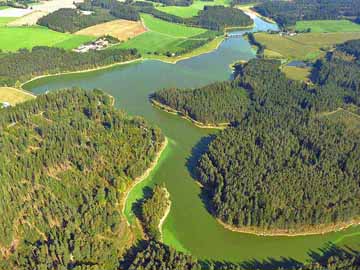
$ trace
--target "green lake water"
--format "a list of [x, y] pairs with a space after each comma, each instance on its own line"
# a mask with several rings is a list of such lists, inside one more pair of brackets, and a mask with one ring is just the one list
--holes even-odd
[[[249, 60], [255, 56], [248, 42], [241, 38], [232, 38], [224, 41], [216, 51], [172, 64], [151, 60], [131, 64], [94, 72], [57, 76], [40, 79], [25, 85], [26, 89], [38, 94], [55, 89], [77, 86], [88, 89], [99, 88], [107, 92], [116, 98], [116, 106], [133, 115], [140, 115], [160, 127], [169, 140], [169, 144], [162, 156], [159, 163], [146, 181], [137, 186], [130, 194], [126, 207], [126, 216], [131, 220], [133, 216], [131, 209], [134, 202], [143, 196], [143, 188], [147, 185], [151, 186], [155, 183], [165, 183], [171, 195], [172, 205], [171, 211], [164, 225], [164, 242], [170, 245], [204, 259], [213, 259], [244, 263], [248, 266], [255, 268], [258, 262], [268, 262], [271, 266], [280, 263], [287, 263], [289, 258], [301, 261], [309, 260], [312, 252], [318, 252], [332, 242], [341, 245], [347, 245], [360, 250], [360, 227], [353, 227], [346, 230], [322, 235], [294, 237], [266, 237], [232, 232], [225, 229], [212, 217], [206, 209], [200, 195], [202, 190], [191, 176], [191, 169], [200, 154], [205, 151], [209, 136], [219, 131], [197, 128], [188, 121], [154, 108], [150, 104], [148, 100], [149, 94], [161, 88], [174, 87], [195, 87], [219, 80], [226, 80], [232, 77], [229, 65], [239, 60]], [[256, 17], [254, 31], [272, 29], [276, 29], [276, 25], [267, 23]]]

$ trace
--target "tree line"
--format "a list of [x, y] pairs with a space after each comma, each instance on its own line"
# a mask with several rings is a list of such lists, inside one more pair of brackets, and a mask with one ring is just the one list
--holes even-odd
[[298, 21], [303, 20], [328, 20], [348, 18], [349, 19], [360, 16], [360, 2], [356, 0], [340, 0], [342, 1], [334, 0], [296, 0], [292, 1], [265, 1], [253, 8], [262, 15], [273, 19], [282, 27], [287, 27], [293, 25]]
[[14, 53], [3, 54], [1, 58], [0, 75], [0, 86], [13, 86], [18, 82], [23, 82], [37, 76], [40, 76], [46, 74], [55, 74], [61, 72], [67, 72], [91, 69], [136, 59], [140, 57], [136, 49], [116, 49], [96, 51], [91, 51], [84, 53], [79, 53], [68, 51], [63, 49], [38, 46], [40, 47], [35, 47], [30, 51], [26, 49], [22, 49]]

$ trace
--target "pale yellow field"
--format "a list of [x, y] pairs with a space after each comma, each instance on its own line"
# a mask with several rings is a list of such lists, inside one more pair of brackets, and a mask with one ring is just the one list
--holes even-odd
[[9, 26], [30, 26], [35, 25], [40, 18], [48, 14], [47, 12], [43, 11], [35, 11], [31, 13], [17, 19], [7, 24]]
[[96, 25], [83, 29], [75, 33], [76, 34], [81, 35], [94, 36], [98, 37], [106, 35], [110, 35], [124, 41], [146, 32], [146, 28], [143, 26], [142, 22], [137, 22], [125, 20], [115, 20], [112, 21]]
[[10, 104], [10, 105], [14, 105], [36, 97], [32, 94], [15, 88], [7, 87], [0, 87], [0, 103], [5, 102], [11, 103]]

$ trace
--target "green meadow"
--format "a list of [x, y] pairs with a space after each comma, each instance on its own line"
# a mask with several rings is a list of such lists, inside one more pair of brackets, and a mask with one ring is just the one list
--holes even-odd
[[5, 51], [16, 51], [22, 48], [30, 49], [35, 46], [51, 46], [58, 47], [66, 49], [73, 49], [86, 42], [88, 42], [94, 39], [94, 37], [73, 35], [65, 33], [61, 33], [53, 31], [47, 28], [35, 26], [33, 27], [7, 27], [1, 24], [1, 19], [0, 21], [0, 33], [1, 39], [0, 46], [0, 50]]
[[311, 29], [311, 32], [317, 33], [330, 32], [359, 32], [360, 30], [360, 25], [355, 23], [348, 20], [312, 20], [310, 21], [300, 21], [296, 22], [296, 24], [295, 29], [299, 31], [306, 31], [307, 29]]
[[183, 49], [184, 43], [193, 40], [198, 40], [202, 38], [196, 38], [197, 35], [205, 33], [207, 30], [201, 28], [189, 27], [182, 25], [167, 22], [153, 17], [152, 15], [142, 14], [142, 19], [147, 27], [148, 31], [126, 42], [121, 44], [116, 47], [125, 48], [136, 48], [145, 56], [156, 52], [160, 53], [173, 52]]
[[16, 19], [17, 18], [11, 17], [0, 17], [0, 27], [3, 26], [4, 26], [12, 21]]
[[196, 0], [192, 5], [187, 7], [171, 6], [161, 6], [155, 7], [158, 9], [167, 13], [186, 18], [196, 16], [200, 10], [203, 10], [204, 6], [217, 5], [221, 5], [228, 6], [230, 2], [229, 0], [222, 0], [206, 1]]

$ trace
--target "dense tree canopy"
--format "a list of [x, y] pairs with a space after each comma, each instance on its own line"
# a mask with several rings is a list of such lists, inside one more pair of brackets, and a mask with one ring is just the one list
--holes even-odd
[[347, 18], [352, 19], [360, 15], [360, 2], [357, 0], [295, 0], [293, 1], [265, 1], [261, 4], [255, 7], [255, 10], [264, 16], [273, 18], [279, 25], [284, 27], [294, 25], [299, 20], [321, 20]]
[[[225, 112], [238, 110], [242, 112], [226, 119], [233, 122], [233, 127], [222, 132], [210, 143], [208, 151], [201, 157], [197, 169], [198, 178], [208, 190], [213, 213], [223, 221], [234, 226], [268, 231], [299, 232], [325, 224], [331, 224], [349, 221], [360, 216], [360, 182], [358, 133], [353, 132], [342, 122], [326, 117], [327, 113], [340, 107], [355, 106], [359, 105], [359, 67], [357, 63], [357, 40], [342, 45], [314, 68], [314, 86], [290, 80], [280, 71], [278, 61], [257, 59], [235, 66], [235, 81], [226, 84], [228, 95], [224, 95], [216, 84], [193, 90], [162, 90], [154, 95], [158, 101], [184, 113], [192, 112], [193, 117], [207, 121], [222, 121], [227, 117]], [[247, 92], [247, 106], [239, 105], [236, 101], [236, 95], [241, 88]], [[220, 107], [213, 106], [219, 98], [225, 96]], [[200, 117], [193, 112], [205, 112]], [[339, 65], [337, 61], [346, 61]], [[332, 67], [327, 67], [329, 60]]]
[[68, 8], [64, 8], [58, 10], [43, 17], [39, 19], [38, 24], [49, 28], [55, 31], [64, 32], [68, 32], [72, 33], [80, 30], [87, 27], [106, 22], [116, 19], [116, 17], [110, 14], [109, 10], [102, 9], [98, 9], [94, 10], [92, 14], [88, 15], [82, 14], [80, 10]]
[[14, 53], [10, 53], [2, 55], [0, 69], [0, 86], [6, 85], [9, 86], [15, 85], [17, 81], [23, 82], [37, 76], [48, 74], [55, 74], [61, 72], [66, 72], [90, 69], [136, 59], [140, 57], [136, 49], [127, 50], [121, 49], [116, 49], [96, 51], [90, 51], [86, 53], [79, 53], [66, 51], [62, 49], [46, 47], [35, 47], [30, 51], [24, 49]]
[[161, 240], [161, 233], [159, 229], [159, 225], [161, 220], [166, 213], [167, 209], [170, 205], [169, 193], [167, 191], [165, 185], [156, 185], [152, 190], [151, 196], [144, 201], [141, 206], [141, 216], [142, 222], [145, 228], [146, 232], [151, 239]]
[[207, 125], [213, 125], [232, 122], [242, 118], [247, 109], [248, 101], [247, 92], [243, 89], [232, 82], [218, 82], [201, 88], [195, 89], [166, 89], [154, 93], [152, 97], [155, 101], [170, 107], [175, 110], [180, 112], [182, 115], [187, 116], [197, 121]]
[[126, 246], [128, 230], [120, 211], [119, 205], [125, 189], [133, 179], [143, 174], [150, 165], [160, 148], [164, 138], [159, 129], [148, 125], [142, 118], [132, 118], [112, 107], [113, 99], [99, 91], [87, 92], [77, 89], [70, 89], [45, 95], [11, 108], [1, 110], [0, 119], [0, 144], [2, 150], [0, 154], [1, 195], [0, 212], [2, 217], [0, 225], [0, 239], [1, 251], [5, 260], [0, 261], [0, 269], [79, 269], [91, 265], [93, 269], [117, 269], [119, 257]]

